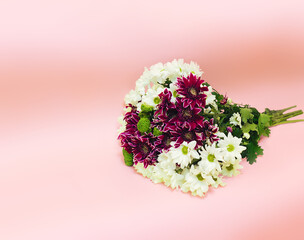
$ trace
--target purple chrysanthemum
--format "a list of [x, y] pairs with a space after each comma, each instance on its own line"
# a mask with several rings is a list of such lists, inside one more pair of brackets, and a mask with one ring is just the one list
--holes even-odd
[[163, 133], [162, 135], [158, 136], [156, 141], [155, 142], [156, 146], [161, 150], [167, 151], [171, 146], [170, 144], [171, 142], [171, 135], [168, 133]]
[[143, 163], [146, 169], [149, 165], [153, 165], [157, 160], [158, 155], [161, 151], [154, 142], [154, 138], [156, 138], [150, 133], [142, 136], [138, 136], [134, 137], [132, 142], [131, 144], [133, 148], [134, 160], [133, 158], [134, 164], [140, 163], [138, 162]]
[[198, 131], [198, 129], [192, 129], [189, 123], [187, 122], [181, 123], [179, 122], [175, 124], [175, 129], [171, 131], [172, 137], [172, 141], [176, 141], [174, 147], [177, 148], [185, 141], [187, 142], [196, 141], [197, 143], [196, 149], [199, 146], [201, 146], [206, 137], [203, 133], [203, 132]]
[[210, 121], [206, 120], [203, 122], [203, 126], [199, 129], [208, 140], [212, 143], [219, 140], [218, 136], [215, 134], [218, 132], [218, 128], [215, 126], [214, 125], [214, 119], [210, 119]]
[[134, 106], [130, 105], [126, 107], [131, 107], [131, 111], [126, 113], [124, 119], [126, 122], [126, 130], [119, 135], [118, 138], [121, 142], [121, 146], [128, 152], [131, 153], [133, 149], [132, 144], [133, 141], [135, 136], [139, 136], [140, 134], [137, 128], [137, 124], [139, 120], [140, 119], [138, 115], [139, 113]]
[[202, 92], [207, 91], [208, 91], [208, 87], [204, 86], [201, 85], [205, 81], [196, 76], [191, 73], [190, 74], [190, 75], [186, 77], [178, 78], [177, 81], [177, 86], [178, 86], [177, 90], [176, 90], [179, 95], [183, 96], [181, 99], [184, 107], [190, 106], [192, 110], [195, 106], [204, 108], [205, 107], [206, 99], [206, 95]]
[[163, 91], [163, 92], [159, 94], [160, 102], [157, 106], [158, 109], [157, 110], [155, 113], [155, 115], [158, 115], [168, 111], [168, 109], [170, 109], [175, 108], [175, 107], [174, 103], [171, 102], [172, 94], [167, 88]]
[[192, 130], [196, 128], [196, 126], [200, 126], [202, 127], [204, 117], [199, 115], [202, 109], [197, 107], [195, 107], [191, 108], [190, 106], [186, 107], [183, 107], [182, 99], [178, 98], [177, 99], [176, 107], [177, 111], [177, 121], [178, 121], [183, 124], [184, 124], [187, 122], [189, 123], [191, 131]]
[[220, 102], [221, 105], [225, 105], [227, 103], [228, 99], [229, 98], [225, 95], [224, 97]]

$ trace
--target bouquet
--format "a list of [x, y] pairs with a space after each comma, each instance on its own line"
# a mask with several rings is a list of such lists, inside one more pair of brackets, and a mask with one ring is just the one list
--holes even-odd
[[235, 104], [230, 98], [219, 93], [201, 78], [202, 72], [197, 64], [193, 62], [189, 64], [179, 59], [165, 64], [159, 63], [145, 70], [142, 76], [137, 80], [135, 90], [132, 90], [126, 95], [124, 113], [119, 120], [121, 125], [118, 138], [123, 148], [124, 163], [128, 166], [133, 166], [137, 172], [150, 179], [155, 183], [163, 183], [173, 189], [179, 188], [184, 192], [190, 192], [194, 195], [204, 196], [210, 187], [216, 188], [225, 185], [223, 178], [238, 175], [241, 168], [241, 162], [244, 158], [251, 164], [255, 163], [258, 156], [263, 154], [263, 150], [258, 143], [262, 136], [269, 136], [271, 127], [286, 123], [298, 122], [303, 120], [288, 120], [291, 118], [303, 114], [301, 110], [285, 113], [296, 106], [289, 107], [281, 110], [271, 110], [267, 108], [261, 113], [255, 108], [248, 105]]

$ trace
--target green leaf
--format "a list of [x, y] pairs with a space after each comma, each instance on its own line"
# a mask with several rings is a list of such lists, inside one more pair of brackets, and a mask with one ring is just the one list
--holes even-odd
[[252, 123], [253, 124], [249, 123], [245, 123], [242, 127], [243, 134], [244, 133], [249, 133], [250, 131], [254, 131], [258, 132], [258, 126], [256, 124]]
[[263, 155], [263, 149], [259, 146], [257, 142], [249, 142], [249, 144], [245, 147], [247, 148], [244, 152], [244, 157], [246, 157], [248, 162], [251, 164], [252, 164], [257, 161], [256, 160], [257, 156], [262, 155]]
[[245, 123], [249, 122], [248, 121], [248, 120], [253, 119], [254, 115], [252, 114], [252, 110], [249, 108], [242, 108], [240, 109], [241, 117], [242, 121]]
[[262, 113], [261, 112], [259, 119], [259, 124], [261, 124], [265, 126], [270, 126], [270, 116], [266, 114]]
[[263, 135], [269, 137], [270, 131], [269, 127], [271, 124], [270, 125], [271, 120], [270, 116], [266, 114], [262, 113], [263, 114], [260, 114], [258, 121], [258, 129], [260, 136]]
[[128, 153], [123, 147], [123, 151], [124, 161], [127, 166], [133, 166], [133, 153]]
[[232, 131], [233, 135], [234, 136], [240, 138], [241, 138], [243, 134], [242, 130], [238, 127], [233, 127], [233, 133]]

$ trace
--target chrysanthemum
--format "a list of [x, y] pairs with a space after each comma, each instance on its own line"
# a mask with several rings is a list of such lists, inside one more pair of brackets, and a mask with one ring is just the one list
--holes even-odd
[[245, 147], [240, 145], [242, 140], [242, 138], [234, 137], [229, 131], [228, 136], [224, 136], [224, 139], [219, 140], [218, 144], [220, 148], [221, 148], [226, 159], [231, 158], [229, 157], [242, 158], [241, 153], [247, 148]]
[[214, 119], [210, 119], [209, 121], [207, 120], [203, 121], [203, 123], [201, 127], [199, 124], [199, 130], [211, 144], [214, 142], [218, 141], [219, 139], [217, 135], [218, 129], [219, 128], [214, 125]]
[[230, 117], [229, 122], [234, 125], [237, 126], [242, 127], [241, 122], [241, 115], [238, 113], [232, 113], [234, 114]]
[[154, 144], [159, 148], [163, 150], [163, 151], [167, 151], [171, 146], [171, 136], [169, 132], [165, 132], [167, 133], [162, 133], [161, 135], [157, 136], [157, 139]]
[[156, 177], [151, 178], [153, 182], [164, 182], [165, 186], [169, 186], [173, 189], [177, 188], [181, 185], [182, 185], [184, 178], [184, 176], [176, 171], [176, 163], [174, 163], [171, 155], [168, 151], [168, 153], [162, 152], [158, 157], [158, 162], [153, 171], [154, 171], [154, 175], [156, 175]]
[[146, 94], [142, 97], [142, 103], [146, 104], [153, 107], [156, 107], [161, 101], [160, 97], [158, 95], [164, 90], [161, 88], [159, 88], [155, 90], [151, 88], [149, 89], [148, 89]]
[[197, 125], [198, 126], [202, 127], [203, 125], [203, 120], [205, 118], [199, 115], [200, 111], [201, 113], [201, 108], [195, 107], [191, 109], [191, 107], [190, 106], [186, 107], [183, 107], [183, 104], [180, 98], [178, 98], [177, 101], [176, 105], [177, 115], [177, 121], [180, 121], [178, 122], [183, 123], [188, 122], [190, 126], [191, 129], [195, 129]]
[[215, 95], [212, 94], [212, 88], [210, 85], [208, 88], [208, 91], [204, 92], [206, 95], [206, 105], [216, 105], [216, 101], [215, 103], [216, 98]]
[[157, 157], [160, 152], [160, 151], [153, 143], [153, 135], [150, 133], [145, 135], [141, 136], [134, 137], [131, 144], [129, 144], [133, 147], [132, 152], [134, 155], [134, 164], [136, 164], [139, 162], [143, 163], [145, 168], [149, 165], [153, 165], [157, 160]]
[[240, 169], [244, 168], [243, 167], [240, 163], [241, 159], [237, 159], [233, 162], [235, 163], [229, 162], [224, 163], [223, 167], [222, 168], [222, 173], [224, 176], [233, 177], [231, 176], [236, 176], [240, 173], [239, 170]]
[[194, 106], [201, 107], [205, 107], [206, 98], [206, 94], [204, 94], [204, 91], [208, 91], [208, 87], [204, 86], [202, 86], [203, 80], [190, 73], [191, 74], [187, 77], [178, 78], [177, 84], [178, 88], [177, 89], [177, 93], [181, 95], [182, 97], [183, 106], [186, 107], [190, 106], [192, 108], [196, 107]]
[[190, 171], [188, 170], [184, 170], [185, 172], [185, 180], [182, 186], [181, 185], [181, 189], [183, 192], [187, 192], [191, 191], [191, 193], [195, 196], [197, 195], [201, 197], [207, 192], [209, 188], [210, 182], [214, 182], [211, 176], [209, 176], [202, 174], [197, 174], [199, 175], [193, 174], [193, 171], [191, 171], [194, 166], [192, 166]]
[[200, 153], [201, 161], [198, 162], [199, 167], [203, 172], [207, 174], [211, 172], [217, 171], [220, 172], [221, 170], [220, 163], [219, 165], [219, 160], [222, 160], [222, 154], [220, 149], [216, 147], [216, 144], [212, 144], [211, 146], [207, 146], [203, 147], [201, 152]]
[[184, 141], [187, 142], [195, 141], [197, 142], [197, 146], [201, 146], [206, 138], [206, 136], [196, 128], [197, 129], [192, 129], [189, 123], [187, 122], [182, 123], [178, 122], [174, 125], [174, 126], [170, 132], [172, 136], [172, 141], [176, 141], [175, 145], [174, 145], [176, 148], [180, 146]]
[[159, 99], [159, 102], [157, 106], [158, 109], [157, 110], [155, 113], [155, 116], [158, 116], [160, 114], [165, 114], [169, 109], [173, 109], [175, 108], [175, 104], [171, 102], [172, 95], [171, 91], [169, 91], [166, 87], [165, 90], [158, 95]]
[[121, 142], [121, 146], [129, 153], [131, 153], [133, 149], [133, 143], [134, 137], [136, 137], [140, 135], [137, 128], [137, 124], [140, 119], [138, 115], [139, 114], [135, 107], [131, 105], [128, 106], [128, 108], [131, 108], [131, 111], [130, 111], [125, 114], [124, 121], [126, 123], [125, 128], [126, 128], [125, 131], [120, 134], [119, 134], [118, 138]]
[[141, 95], [138, 91], [132, 90], [125, 96], [125, 104], [128, 105], [130, 104], [134, 106], [137, 106], [138, 103], [141, 99]]
[[169, 153], [170, 153], [171, 156], [174, 163], [178, 164], [181, 168], [184, 168], [190, 164], [193, 159], [198, 158], [199, 158], [199, 154], [198, 153], [195, 149], [196, 143], [196, 141], [189, 142], [191, 143], [184, 142], [177, 148], [171, 148]]

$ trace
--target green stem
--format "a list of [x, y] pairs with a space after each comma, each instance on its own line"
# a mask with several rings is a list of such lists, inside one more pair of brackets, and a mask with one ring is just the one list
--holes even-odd
[[295, 105], [293, 106], [279, 110], [277, 111], [279, 112], [284, 113], [284, 112], [293, 108], [297, 107], [297, 105]]
[[301, 119], [297, 120], [291, 120], [279, 122], [275, 124], [271, 125], [274, 126], [275, 126], [288, 123], [293, 123], [300, 122], [304, 121], [304, 119]]
[[286, 111], [295, 107], [297, 106], [292, 106], [287, 108], [275, 111], [268, 110], [268, 114], [271, 116], [272, 122], [271, 126], [276, 126], [282, 124], [291, 123], [300, 122], [304, 121], [304, 119], [294, 120], [287, 120], [289, 119], [297, 116], [303, 114], [303, 111], [301, 110], [294, 111], [289, 113], [283, 114]]

